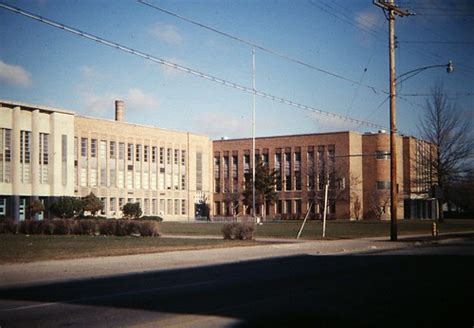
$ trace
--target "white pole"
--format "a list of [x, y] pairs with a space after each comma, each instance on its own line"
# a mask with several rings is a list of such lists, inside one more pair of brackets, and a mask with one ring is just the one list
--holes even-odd
[[327, 209], [328, 191], [328, 183], [326, 183], [325, 188], [324, 208], [323, 215], [323, 230], [322, 237], [325, 238], [326, 224]]
[[296, 239], [299, 239], [301, 235], [303, 230], [308, 217], [311, 211], [311, 207], [312, 207], [314, 202], [315, 201], [311, 202], [308, 210], [304, 220], [297, 235]]
[[256, 201], [255, 180], [256, 176], [255, 171], [255, 128], [256, 96], [256, 92], [255, 94], [256, 89], [255, 66], [255, 48], [252, 51], [252, 69], [253, 91], [253, 102], [252, 125], [252, 179], [253, 183], [252, 184], [252, 196], [253, 194], [252, 202], [252, 214], [257, 224], [256, 213]]

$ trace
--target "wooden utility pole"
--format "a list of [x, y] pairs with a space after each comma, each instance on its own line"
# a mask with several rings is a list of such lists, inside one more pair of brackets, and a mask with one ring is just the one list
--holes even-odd
[[394, 4], [394, 0], [389, 0], [388, 2], [381, 0], [374, 0], [373, 4], [385, 10], [389, 15], [385, 15], [389, 22], [389, 68], [390, 90], [390, 151], [391, 155], [390, 170], [390, 179], [391, 183], [390, 190], [390, 197], [391, 201], [390, 206], [391, 216], [390, 241], [397, 241], [398, 237], [397, 219], [398, 201], [397, 167], [397, 155], [396, 136], [397, 132], [396, 123], [396, 99], [395, 50], [395, 14], [401, 17], [411, 15], [408, 11], [400, 9]]

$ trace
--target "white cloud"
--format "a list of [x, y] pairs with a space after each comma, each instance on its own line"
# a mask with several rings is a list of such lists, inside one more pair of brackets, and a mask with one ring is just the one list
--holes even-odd
[[315, 132], [319, 133], [320, 132], [332, 132], [352, 130], [358, 130], [358, 124], [347, 121], [337, 118], [314, 113], [310, 113], [312, 114], [308, 114], [309, 118], [314, 121], [314, 123], [316, 126]]
[[250, 124], [249, 119], [232, 117], [227, 113], [221, 113], [209, 112], [207, 113], [202, 113], [202, 115], [194, 117], [193, 119], [197, 132], [205, 134], [217, 139], [223, 137], [235, 138], [248, 136], [250, 132]]
[[0, 59], [0, 82], [13, 86], [25, 87], [30, 86], [32, 82], [30, 73], [20, 66], [7, 64]]
[[128, 90], [125, 94], [109, 93], [101, 94], [99, 95], [92, 92], [83, 92], [83, 98], [86, 114], [105, 116], [111, 116], [114, 112], [114, 104], [115, 100], [123, 100], [125, 103], [125, 113], [130, 112], [141, 112], [155, 110], [159, 108], [159, 101], [152, 95], [144, 92], [138, 88], [133, 88]]
[[355, 22], [357, 26], [363, 29], [370, 30], [376, 30], [378, 27], [378, 22], [380, 18], [380, 16], [378, 12], [374, 12], [372, 8], [371, 9], [367, 9], [363, 11], [356, 13], [355, 18]]
[[87, 79], [96, 79], [102, 77], [102, 74], [99, 73], [96, 68], [86, 65], [84, 67], [83, 65], [80, 69], [81, 72], [83, 77]]
[[158, 23], [153, 26], [150, 31], [150, 34], [154, 37], [161, 41], [165, 42], [172, 45], [181, 45], [184, 40], [183, 36], [180, 33], [177, 27], [173, 25], [162, 24]]

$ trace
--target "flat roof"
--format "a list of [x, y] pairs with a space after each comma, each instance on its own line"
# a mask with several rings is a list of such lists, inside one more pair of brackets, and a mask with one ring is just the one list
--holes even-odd
[[0, 99], [0, 104], [5, 105], [3, 104], [15, 107], [20, 107], [26, 109], [35, 110], [39, 110], [47, 112], [56, 112], [64, 114], [73, 115], [75, 115], [75, 112], [68, 110], [50, 107], [48, 106], [34, 104], [30, 104], [22, 102], [8, 100]]
[[[343, 134], [352, 133], [360, 135], [363, 135], [359, 133], [354, 131], [346, 130], [348, 131], [323, 132], [319, 133], [291, 134], [293, 135], [283, 135], [269, 136], [257, 137], [254, 139], [271, 139], [280, 138], [299, 137], [314, 136], [318, 135], [339, 134]], [[246, 138], [224, 139], [217, 139], [213, 140], [213, 142], [224, 141], [224, 142], [229, 141], [237, 141], [252, 140], [251, 136], [250, 138]]]

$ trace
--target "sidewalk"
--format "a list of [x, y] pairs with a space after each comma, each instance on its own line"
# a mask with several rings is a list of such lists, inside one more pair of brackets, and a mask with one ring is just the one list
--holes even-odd
[[279, 240], [274, 244], [240, 247], [168, 252], [164, 253], [157, 253], [108, 257], [86, 258], [69, 260], [47, 261], [19, 264], [0, 265], [0, 287], [37, 284], [79, 279], [94, 279], [113, 275], [130, 274], [205, 266], [256, 260], [270, 258], [303, 255], [338, 255], [380, 251], [415, 247], [415, 241], [400, 241], [396, 243], [378, 239], [379, 240], [365, 239], [337, 240], [327, 241], [291, 241]]

